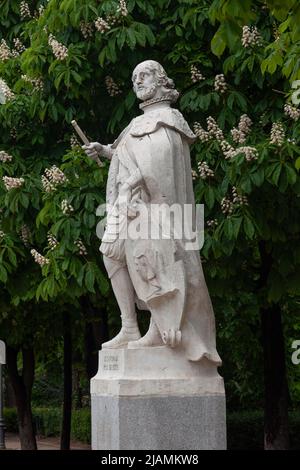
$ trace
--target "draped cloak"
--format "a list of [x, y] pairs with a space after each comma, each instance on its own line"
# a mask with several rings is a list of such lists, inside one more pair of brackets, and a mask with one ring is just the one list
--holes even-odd
[[[113, 154], [110, 166], [107, 184], [107, 204], [113, 206], [118, 197], [119, 187], [134, 173], [137, 168], [142, 176], [142, 184], [148, 199], [149, 203], [162, 202], [169, 204], [194, 204], [194, 198], [190, 158], [189, 145], [195, 140], [195, 136], [179, 111], [172, 108], [167, 103], [164, 107], [151, 111], [135, 118], [112, 145]], [[186, 282], [186, 297], [181, 328], [182, 334], [182, 346], [188, 359], [192, 361], [198, 361], [205, 357], [216, 365], [221, 365], [221, 360], [216, 350], [214, 313], [204, 276], [198, 250], [179, 250], [177, 257], [183, 260]], [[105, 234], [100, 251], [114, 259], [114, 253], [110, 249], [113, 245], [105, 242]]]

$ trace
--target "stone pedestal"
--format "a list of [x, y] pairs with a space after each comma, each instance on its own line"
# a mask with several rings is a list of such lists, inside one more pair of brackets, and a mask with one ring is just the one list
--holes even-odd
[[172, 350], [167, 346], [139, 349], [104, 350], [99, 352], [99, 371], [91, 382], [92, 408], [92, 449], [97, 450], [183, 450], [226, 449], [226, 421], [224, 384], [215, 367], [205, 359], [196, 363], [186, 360], [179, 349]]

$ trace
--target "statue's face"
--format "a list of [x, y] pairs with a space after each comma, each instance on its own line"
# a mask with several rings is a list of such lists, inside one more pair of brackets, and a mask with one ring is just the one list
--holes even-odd
[[132, 79], [134, 92], [136, 93], [137, 98], [143, 101], [158, 97], [161, 89], [161, 85], [158, 85], [156, 77], [154, 71], [149, 68], [145, 66], [140, 66], [142, 67], [138, 67], [134, 70]]

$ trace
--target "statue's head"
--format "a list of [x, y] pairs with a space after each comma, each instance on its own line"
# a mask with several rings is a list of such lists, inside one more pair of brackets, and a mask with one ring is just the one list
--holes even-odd
[[176, 101], [179, 95], [179, 94], [175, 88], [173, 80], [168, 77], [163, 67], [158, 62], [151, 60], [147, 60], [137, 65], [132, 74], [133, 89], [136, 94], [137, 98], [143, 101], [152, 99], [165, 97], [172, 102]]

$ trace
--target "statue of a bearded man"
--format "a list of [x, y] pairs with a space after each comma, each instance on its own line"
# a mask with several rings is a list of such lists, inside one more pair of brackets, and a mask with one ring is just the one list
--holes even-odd
[[[176, 238], [173, 230], [169, 238], [163, 234], [159, 237], [137, 238], [124, 236], [124, 230], [128, 233], [139, 217], [139, 224], [147, 224], [153, 206], [169, 207], [176, 205], [183, 209], [188, 205], [194, 207], [194, 202], [189, 145], [195, 140], [195, 136], [179, 111], [170, 106], [179, 98], [174, 84], [160, 64], [150, 59], [137, 65], [132, 74], [133, 88], [138, 99], [142, 101], [140, 108], [144, 113], [133, 119], [113, 144], [105, 146], [95, 142], [83, 147], [89, 157], [95, 158], [100, 155], [111, 159], [107, 187], [107, 200], [108, 208], [107, 225], [100, 248], [109, 277], [121, 312], [122, 328], [116, 337], [102, 345], [102, 349], [143, 348], [166, 345], [180, 349], [190, 361], [198, 361], [205, 357], [216, 365], [222, 364], [215, 344], [215, 326], [213, 310], [203, 273], [198, 249], [185, 249], [185, 240]], [[145, 336], [141, 337], [138, 325], [135, 304], [140, 308], [152, 312], [149, 329]], [[154, 216], [149, 223], [163, 230], [164, 221]], [[172, 219], [169, 213], [165, 218]]]

